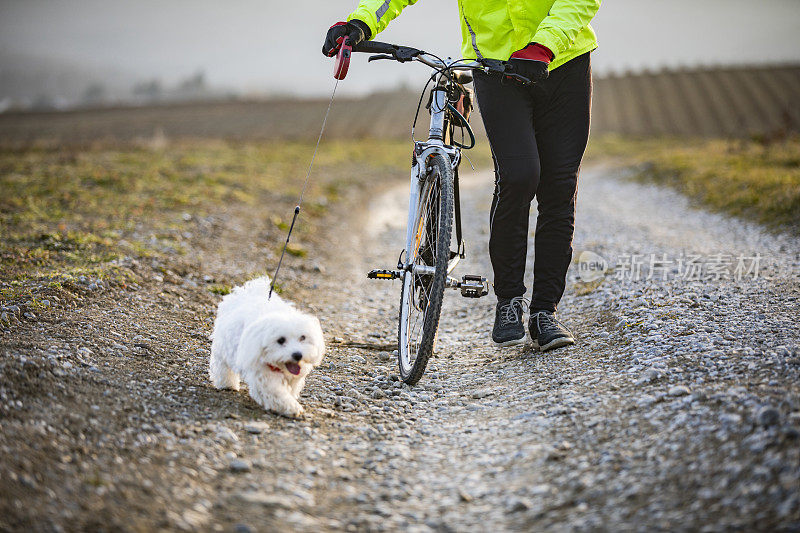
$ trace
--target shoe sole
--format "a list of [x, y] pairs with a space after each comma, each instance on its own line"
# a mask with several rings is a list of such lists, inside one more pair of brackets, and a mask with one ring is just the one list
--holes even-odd
[[526, 343], [526, 337], [524, 336], [518, 339], [509, 340], [509, 341], [499, 342], [492, 340], [496, 347], [505, 347], [521, 345]]
[[534, 348], [542, 352], [561, 347], [575, 344], [574, 338], [564, 337], [555, 339], [541, 347], [536, 339], [533, 343]]

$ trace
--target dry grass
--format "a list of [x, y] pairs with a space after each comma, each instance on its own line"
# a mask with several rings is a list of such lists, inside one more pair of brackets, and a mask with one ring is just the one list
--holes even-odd
[[795, 137], [780, 143], [760, 143], [745, 141], [663, 139], [633, 140], [601, 135], [592, 139], [588, 155], [590, 159], [612, 157], [636, 168], [637, 179], [667, 184], [703, 204], [717, 210], [752, 219], [771, 227], [800, 233], [800, 138]]
[[[182, 217], [203, 217], [222, 208], [239, 205], [270, 209], [291, 216], [291, 208], [299, 193], [313, 146], [308, 143], [280, 142], [266, 144], [213, 141], [186, 141], [159, 148], [135, 147], [113, 147], [0, 150], [0, 299], [0, 305], [24, 299], [34, 303], [43, 286], [56, 290], [78, 287], [77, 281], [88, 279], [124, 284], [130, 281], [127, 271], [119, 266], [120, 259], [182, 254]], [[313, 177], [306, 195], [302, 217], [310, 221], [321, 217], [343, 189], [356, 185], [406, 176], [408, 162], [409, 143], [397, 141], [323, 143], [317, 158]], [[271, 221], [282, 234], [287, 222], [277, 215]], [[300, 225], [299, 236], [311, 227]]]

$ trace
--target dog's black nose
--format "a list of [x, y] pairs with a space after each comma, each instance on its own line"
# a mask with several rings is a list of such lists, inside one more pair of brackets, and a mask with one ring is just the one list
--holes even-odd
[[303, 357], [301, 353], [299, 352], [294, 352], [292, 355], [293, 359], [296, 361], [300, 361], [302, 358]]

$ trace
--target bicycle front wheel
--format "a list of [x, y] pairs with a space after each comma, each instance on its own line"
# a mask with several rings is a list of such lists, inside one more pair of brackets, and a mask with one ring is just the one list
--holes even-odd
[[408, 256], [413, 269], [404, 272], [401, 294], [398, 339], [398, 354], [400, 378], [409, 385], [415, 385], [422, 376], [433, 350], [443, 299], [449, 259], [453, 212], [453, 173], [448, 159], [440, 154], [436, 154], [430, 158], [427, 175], [420, 195], [420, 206], [414, 228], [415, 238]]

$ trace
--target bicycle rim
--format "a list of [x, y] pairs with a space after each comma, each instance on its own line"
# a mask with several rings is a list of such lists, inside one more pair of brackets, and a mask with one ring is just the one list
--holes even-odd
[[411, 385], [416, 384], [423, 374], [434, 346], [446, 281], [451, 239], [453, 202], [453, 174], [448, 160], [438, 153], [432, 157], [429, 173], [421, 194], [419, 216], [416, 223], [414, 248], [410, 254], [412, 265], [434, 267], [434, 273], [426, 275], [405, 271], [401, 293], [398, 339], [398, 355], [400, 376], [403, 381]]

